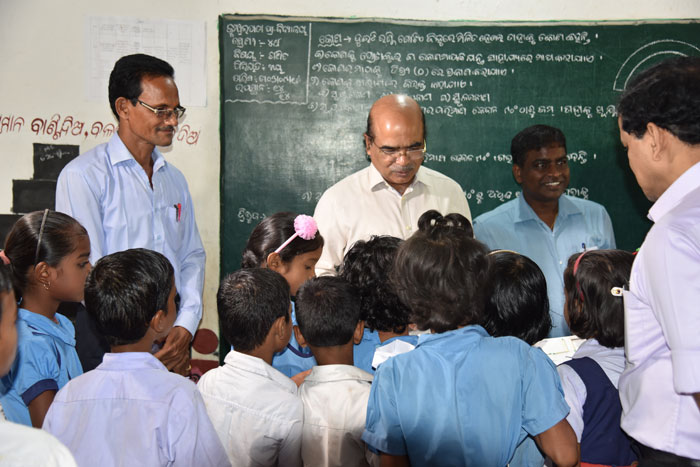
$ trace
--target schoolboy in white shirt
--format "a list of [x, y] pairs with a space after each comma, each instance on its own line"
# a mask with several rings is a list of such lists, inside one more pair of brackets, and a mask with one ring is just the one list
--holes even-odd
[[360, 301], [352, 286], [342, 278], [331, 276], [324, 276], [306, 282], [298, 291], [296, 305], [297, 325], [294, 330], [299, 344], [309, 346], [317, 362], [298, 390], [304, 406], [304, 420], [302, 442], [302, 459], [305, 466], [356, 466], [379, 465], [379, 457], [369, 452], [361, 438], [365, 425], [366, 410], [373, 376], [365, 371], [353, 366], [353, 346], [361, 341], [364, 325], [360, 318]]
[[223, 366], [209, 371], [198, 381], [198, 387], [204, 399], [209, 415], [233, 465], [238, 466], [301, 466], [300, 448], [303, 413], [301, 401], [296, 394], [297, 386], [292, 380], [271, 366], [273, 354], [284, 349], [289, 341], [292, 330], [289, 285], [283, 276], [267, 268], [244, 268], [229, 275], [221, 282], [217, 296], [217, 306], [223, 337], [236, 348], [226, 355]]

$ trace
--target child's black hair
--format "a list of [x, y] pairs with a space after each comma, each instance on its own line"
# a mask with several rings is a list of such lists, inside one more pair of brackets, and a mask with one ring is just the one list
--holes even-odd
[[481, 323], [483, 310], [483, 286], [487, 272], [487, 247], [471, 237], [471, 224], [463, 215], [451, 214], [444, 217], [434, 209], [424, 213], [418, 220], [419, 230], [399, 247], [390, 277], [398, 296], [411, 309], [411, 320], [421, 330], [430, 329], [438, 333], [452, 330], [465, 325]]
[[485, 302], [483, 327], [494, 337], [513, 336], [521, 339], [531, 345], [547, 337], [552, 326], [549, 311], [546, 280], [540, 268], [530, 259], [522, 255], [507, 251], [495, 251], [488, 254], [489, 266], [489, 275], [484, 286], [484, 294]]
[[224, 278], [220, 285], [217, 295], [217, 307], [222, 333], [226, 340], [238, 351], [251, 351], [263, 344], [266, 339], [273, 324], [280, 317], [285, 317], [288, 322], [290, 318], [290, 291], [289, 286], [285, 278], [275, 271], [264, 268], [244, 268], [233, 273]]
[[[290, 212], [278, 212], [264, 219], [254, 228], [242, 253], [241, 268], [261, 267], [265, 265], [269, 254], [273, 252], [295, 233], [294, 221], [298, 214]], [[291, 262], [295, 256], [316, 250], [323, 247], [324, 239], [318, 231], [314, 239], [308, 240], [297, 237], [283, 249], [279, 253], [281, 260], [286, 263]]]
[[85, 304], [88, 315], [94, 322], [98, 330], [106, 339], [111, 346], [132, 344], [144, 337], [152, 319], [159, 309], [168, 314], [168, 298], [174, 285], [174, 270], [168, 259], [160, 253], [144, 249], [130, 249], [105, 256], [98, 261], [88, 276], [85, 287]]
[[[0, 262], [0, 294], [9, 292], [13, 291], [12, 277], [11, 272], [9, 265], [5, 265]], [[0, 300], [0, 316], [2, 316], [3, 310], [2, 306], [2, 302]]]
[[409, 322], [409, 310], [398, 298], [388, 278], [399, 246], [403, 240], [390, 236], [374, 236], [368, 241], [357, 241], [346, 254], [338, 274], [356, 288], [359, 298], [360, 307], [365, 326], [372, 330], [401, 334], [405, 331]]
[[49, 210], [35, 211], [25, 215], [16, 222], [6, 238], [4, 253], [10, 261], [10, 265], [16, 298], [19, 300], [28, 284], [28, 274], [31, 268], [42, 262], [46, 262], [49, 266], [56, 267], [64, 257], [74, 252], [77, 247], [76, 237], [81, 236], [89, 237], [87, 231], [77, 220], [65, 214]]
[[612, 287], [622, 287], [628, 284], [634, 257], [633, 253], [621, 250], [596, 250], [586, 252], [581, 259], [574, 276], [574, 266], [581, 253], [576, 253], [569, 258], [564, 274], [566, 309], [569, 327], [572, 333], [584, 339], [595, 338], [601, 345], [612, 348], [624, 346], [624, 306], [622, 296], [613, 295], [611, 291]]
[[360, 303], [355, 289], [345, 280], [339, 277], [331, 276], [325, 276], [309, 280], [300, 287], [296, 302], [296, 315], [299, 329], [309, 345], [320, 347], [344, 345], [352, 341], [355, 330], [360, 319]]

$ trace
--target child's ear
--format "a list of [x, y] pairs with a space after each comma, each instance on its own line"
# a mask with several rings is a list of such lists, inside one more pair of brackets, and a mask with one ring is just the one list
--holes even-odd
[[33, 278], [35, 282], [43, 286], [47, 290], [49, 290], [51, 283], [56, 280], [58, 274], [55, 268], [50, 267], [46, 262], [42, 261], [37, 264], [34, 269], [33, 274]]
[[290, 334], [291, 318], [287, 319], [283, 316], [276, 319], [271, 329], [272, 336], [274, 337], [275, 347], [275, 353], [283, 350], [288, 343]]
[[353, 335], [353, 340], [354, 344], [359, 344], [362, 340], [363, 335], [364, 331], [364, 321], [360, 320], [357, 324], [356, 328]]
[[149, 324], [155, 333], [157, 337], [161, 337], [168, 334], [170, 330], [168, 327], [169, 325], [165, 311], [161, 309], [162, 310], [158, 310], [151, 320]]
[[280, 255], [276, 252], [272, 252], [267, 256], [266, 263], [267, 268], [279, 273], [282, 273], [283, 271], [284, 262], [282, 260]]
[[293, 328], [295, 336], [297, 341], [301, 346], [306, 347], [307, 345], [306, 341], [297, 325], [294, 325]]

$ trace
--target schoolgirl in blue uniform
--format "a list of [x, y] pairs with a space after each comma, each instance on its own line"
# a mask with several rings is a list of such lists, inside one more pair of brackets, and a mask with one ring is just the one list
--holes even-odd
[[72, 217], [48, 209], [28, 214], [19, 219], [8, 235], [1, 259], [11, 268], [15, 294], [19, 302], [17, 326], [18, 336], [18, 346], [17, 357], [9, 373], [0, 380], [0, 402], [8, 420], [30, 426], [41, 427], [47, 411], [57, 391], [71, 379], [83, 373], [75, 348], [75, 330], [69, 319], [57, 312], [60, 302], [82, 302], [85, 280], [92, 267], [89, 262], [90, 242], [86, 230]]
[[[535, 262], [525, 256], [509, 250], [493, 250], [488, 254], [489, 266], [489, 275], [484, 287], [484, 295], [485, 305], [482, 325], [492, 337], [510, 336], [516, 337], [531, 345], [547, 337], [552, 327], [547, 290], [546, 278]], [[532, 436], [527, 436], [517, 447], [513, 457], [509, 462], [509, 467], [543, 467], [545, 460]]]
[[370, 395], [363, 441], [382, 454], [382, 465], [506, 465], [513, 455], [515, 448], [528, 434], [533, 436], [542, 450], [558, 465], [577, 465], [578, 457], [575, 435], [565, 419], [568, 410], [554, 365], [544, 353], [513, 337], [491, 338], [481, 325], [483, 305], [482, 291], [488, 267], [486, 246], [471, 238], [467, 230], [468, 220], [457, 213], [442, 217], [437, 211], [427, 211], [418, 221], [419, 230], [399, 247], [390, 278], [398, 295], [411, 311], [411, 320], [421, 330], [431, 329], [432, 333], [420, 335], [416, 349], [389, 359], [377, 368]]
[[[323, 237], [318, 233], [315, 221], [309, 216], [286, 212], [280, 212], [267, 217], [254, 228], [243, 251], [241, 267], [245, 268], [262, 267], [271, 269], [281, 274], [287, 281], [290, 287], [290, 293], [293, 300], [301, 284], [315, 276], [315, 266], [321, 254], [324, 242]], [[287, 376], [292, 377], [312, 368], [316, 362], [309, 348], [300, 346], [292, 332], [290, 341], [286, 348], [273, 356], [272, 366]], [[294, 302], [292, 299], [292, 325], [297, 325]]]
[[418, 336], [409, 335], [409, 310], [398, 298], [389, 283], [388, 278], [397, 250], [403, 240], [390, 236], [374, 236], [366, 241], [357, 241], [346, 254], [338, 274], [355, 287], [359, 294], [363, 320], [365, 325], [362, 341], [354, 347], [354, 366], [374, 375], [376, 364], [373, 368], [374, 353], [379, 349], [388, 350], [393, 341], [401, 341], [407, 345], [396, 346], [392, 354], [409, 350], [417, 344]]
[[634, 257], [633, 253], [620, 250], [593, 250], [572, 255], [564, 272], [565, 296], [565, 318], [572, 333], [586, 340], [576, 352], [571, 360], [562, 364], [558, 368], [567, 401], [571, 409], [567, 419], [574, 430], [580, 444], [581, 462], [593, 464], [625, 466], [636, 460], [631, 440], [621, 429], [620, 422], [622, 410], [618, 390], [618, 380], [625, 367], [624, 342], [624, 309], [622, 288], [628, 284]]

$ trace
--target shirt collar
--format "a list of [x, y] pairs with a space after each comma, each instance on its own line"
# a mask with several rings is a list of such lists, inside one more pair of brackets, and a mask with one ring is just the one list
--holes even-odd
[[353, 380], [370, 382], [374, 379], [372, 375], [354, 366], [348, 365], [337, 364], [333, 365], [324, 365], [314, 366], [310, 374], [305, 379], [305, 381], [322, 383], [323, 382], [327, 382], [347, 380]]
[[692, 191], [700, 187], [700, 161], [686, 171], [671, 184], [657, 200], [650, 209], [648, 213], [648, 218], [654, 222], [659, 220], [682, 201], [683, 198]]
[[75, 346], [75, 342], [74, 329], [68, 318], [58, 313], [55, 314], [58, 324], [46, 317], [37, 313], [32, 312], [23, 308], [18, 308], [18, 314], [19, 318], [26, 322], [28, 326], [34, 330], [57, 338], [71, 346]]
[[260, 358], [241, 353], [234, 350], [229, 351], [224, 360], [225, 365], [229, 365], [240, 370], [258, 375], [271, 380], [292, 393], [296, 393], [296, 384], [289, 378], [277, 370]]
[[[394, 189], [385, 180], [381, 174], [371, 162], [368, 168], [368, 186], [371, 191], [374, 191], [386, 188], [389, 189]], [[421, 166], [415, 176], [413, 181], [407, 189], [407, 192], [420, 184], [430, 186], [430, 181], [425, 172]]]
[[448, 343], [445, 341], [461, 336], [470, 340], [477, 340], [485, 337], [489, 337], [489, 335], [481, 325], [470, 325], [461, 328], [441, 333], [422, 334], [418, 336], [418, 343], [416, 347], [423, 345], [432, 345], [436, 344], [440, 346], [440, 342], [444, 342], [444, 345], [453, 345]]
[[96, 369], [111, 371], [119, 371], [143, 369], [158, 369], [168, 371], [166, 367], [156, 358], [152, 354], [145, 352], [122, 352], [118, 353], [106, 353], [103, 357], [103, 361]]
[[[539, 218], [530, 205], [526, 201], [522, 191], [518, 197], [518, 209], [515, 218], [515, 222], [521, 222], [540, 219]], [[561, 195], [558, 201], [558, 209], [557, 218], [565, 218], [572, 215], [583, 214], [582, 210], [565, 195]]]
[[[135, 161], [132, 155], [119, 136], [117, 132], [108, 141], [107, 151], [110, 162], [113, 166], [128, 161]], [[165, 159], [156, 146], [152, 153], [152, 158], [154, 162], [153, 172], [156, 172], [167, 163]]]

